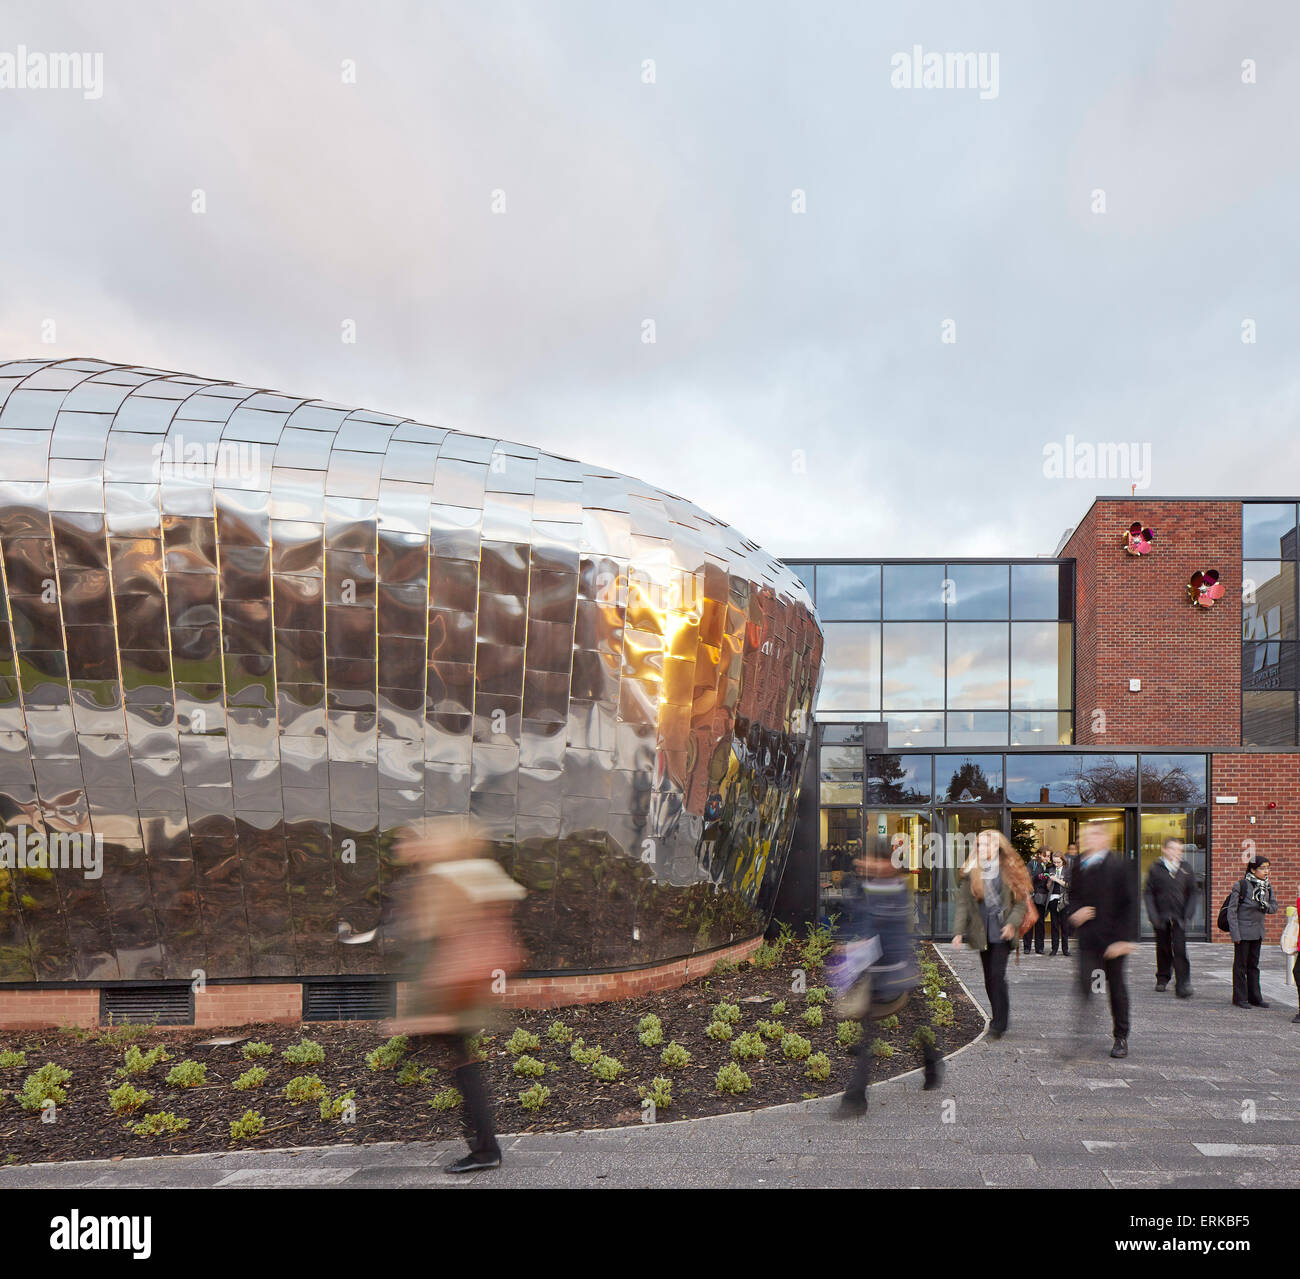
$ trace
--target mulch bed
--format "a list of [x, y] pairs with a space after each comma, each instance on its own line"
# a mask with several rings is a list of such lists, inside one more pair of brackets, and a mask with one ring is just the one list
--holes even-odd
[[[0, 1034], [0, 1050], [26, 1051], [25, 1066], [0, 1070], [0, 1164], [335, 1144], [444, 1140], [460, 1136], [460, 1113], [434, 1111], [427, 1102], [451, 1083], [451, 1059], [431, 1049], [401, 1059], [434, 1069], [428, 1081], [399, 1085], [397, 1069], [371, 1071], [365, 1055], [386, 1042], [375, 1023], [309, 1023], [302, 1026], [252, 1025], [226, 1031], [130, 1027], [98, 1032], [46, 1031]], [[842, 1091], [854, 1059], [836, 1040], [837, 1019], [827, 1002], [820, 1029], [802, 1023], [807, 997], [790, 992], [790, 972], [803, 964], [795, 952], [765, 970], [748, 963], [735, 971], [718, 971], [678, 989], [618, 1003], [505, 1013], [482, 1046], [499, 1129], [504, 1132], [572, 1131], [643, 1123], [640, 1090], [658, 1076], [672, 1079], [672, 1105], [657, 1112], [659, 1122], [759, 1108]], [[753, 1084], [743, 1095], [720, 1094], [714, 1085], [718, 1069], [732, 1060], [731, 1045], [706, 1036], [712, 1008], [723, 1000], [740, 1005], [736, 1034], [755, 1030], [758, 1019], [776, 1020], [811, 1042], [811, 1053], [825, 1053], [832, 1064], [829, 1078], [817, 1083], [805, 1075], [806, 1062], [787, 1060], [777, 1042], [767, 1042], [765, 1059], [739, 1062]], [[930, 1025], [928, 1005], [918, 992], [898, 1016], [898, 1027], [874, 1032], [895, 1050], [875, 1061], [874, 1081], [918, 1068], [922, 1056], [909, 1042], [919, 1027]], [[153, 1098], [134, 1116], [114, 1116], [106, 1094], [123, 1082], [115, 1073], [130, 1043], [144, 1051], [162, 1042], [171, 1058], [129, 1081]], [[15, 1098], [28, 1074], [50, 1061], [73, 1072], [52, 1124], [21, 1108]], [[541, 1112], [524, 1111], [518, 1094], [534, 1080], [513, 1074], [514, 1057], [504, 1045], [519, 1027], [538, 1035], [540, 1047], [528, 1053], [547, 1067], [540, 1080], [551, 1092]], [[949, 1054], [978, 1035], [984, 1020], [940, 961], [941, 980], [955, 1015], [952, 1026], [934, 1028], [939, 1051]], [[282, 1093], [291, 1077], [317, 1074], [332, 1099], [355, 1089], [355, 1122], [321, 1119], [318, 1102], [293, 1105]], [[618, 1081], [603, 1084], [545, 1032], [557, 1020], [626, 1067]], [[182, 1132], [164, 1136], [134, 1136], [129, 1128], [147, 1112], [168, 1111], [191, 1122]], [[186, 1057], [206, 1064], [206, 1083], [187, 1090], [166, 1085], [167, 1072]], [[274, 1054], [250, 1062], [242, 1056], [243, 1043], [204, 1048], [202, 1040], [237, 1035], [273, 1044]], [[318, 1065], [292, 1065], [280, 1053], [304, 1037], [322, 1045], [326, 1058]], [[266, 1125], [256, 1138], [231, 1141], [230, 1123], [251, 1108], [261, 1113]], [[638, 1041], [638, 1022], [650, 1012], [662, 1021], [663, 1045], [647, 1048]], [[262, 1088], [237, 1091], [230, 1084], [253, 1065], [265, 1065], [270, 1075]], [[662, 1047], [672, 1040], [690, 1052], [690, 1064], [673, 1070], [661, 1065]], [[922, 944], [922, 958], [936, 958], [929, 943]], [[785, 1013], [774, 1014], [772, 1004], [785, 999]]]

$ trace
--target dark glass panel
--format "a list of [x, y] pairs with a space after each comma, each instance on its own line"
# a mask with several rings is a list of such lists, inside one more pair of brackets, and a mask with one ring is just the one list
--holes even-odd
[[937, 798], [941, 802], [970, 803], [974, 802], [1001, 803], [1003, 796], [1003, 756], [996, 754], [986, 755], [939, 755], [935, 760]]
[[1008, 754], [1006, 758], [1006, 792], [1008, 801], [1014, 804], [1079, 804], [1081, 800], [1080, 780], [1083, 769], [1083, 756], [1076, 754]]
[[1118, 804], [1137, 803], [1137, 755], [1083, 755], [1082, 760], [1082, 772], [1080, 782], [1080, 801], [1085, 804]]
[[1053, 619], [1069, 617], [1068, 592], [1063, 587], [1067, 579], [1056, 563], [1011, 565], [1011, 616], [1017, 619]]
[[1243, 697], [1243, 744], [1249, 746], [1290, 746], [1296, 744], [1296, 694], [1292, 692], [1244, 692]]
[[1296, 639], [1296, 562], [1250, 560], [1243, 563], [1242, 576], [1242, 640]]
[[1269, 641], [1243, 644], [1242, 663], [1242, 688], [1262, 692], [1296, 689], [1297, 685], [1297, 644], [1289, 641]]
[[1296, 503], [1251, 503], [1242, 505], [1242, 558], [1277, 559], [1295, 559], [1297, 555], [1296, 534]]
[[1201, 804], [1206, 799], [1207, 771], [1206, 756], [1197, 754], [1185, 755], [1164, 755], [1142, 754], [1141, 759], [1141, 796], [1143, 805], [1158, 804]]
[[932, 756], [928, 754], [889, 754], [868, 754], [866, 772], [867, 778], [866, 803], [873, 804], [929, 803], [932, 792], [931, 767]]

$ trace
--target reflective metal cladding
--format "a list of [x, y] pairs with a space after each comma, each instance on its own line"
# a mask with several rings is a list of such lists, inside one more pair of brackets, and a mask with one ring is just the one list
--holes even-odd
[[[803, 584], [749, 540], [688, 502], [630, 478], [512, 443], [224, 382], [87, 360], [0, 363], [0, 820], [0, 981], [153, 979], [395, 972], [396, 953], [382, 927], [394, 832], [431, 814], [474, 814], [505, 868], [530, 891], [520, 913], [533, 970], [596, 969], [667, 960], [756, 934], [765, 924], [790, 842], [821, 659], [822, 638]], [[380, 927], [372, 945], [341, 945], [339, 936]]]

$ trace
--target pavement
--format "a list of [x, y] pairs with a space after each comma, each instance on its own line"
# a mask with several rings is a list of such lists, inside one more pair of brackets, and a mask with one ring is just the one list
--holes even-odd
[[[1072, 993], [1075, 959], [1028, 957], [1009, 966], [1012, 1013], [1008, 1035], [996, 1042], [984, 1035], [949, 1059], [942, 1089], [922, 1093], [917, 1072], [872, 1087], [869, 1114], [857, 1120], [837, 1119], [835, 1097], [746, 1113], [612, 1130], [502, 1137], [505, 1161], [498, 1171], [451, 1178], [440, 1168], [465, 1149], [458, 1143], [396, 1143], [38, 1165], [0, 1169], [0, 1188], [438, 1187], [455, 1190], [565, 1187], [1150, 1187], [1296, 1187], [1300, 1182], [1300, 1027], [1291, 1023], [1297, 1000], [1275, 946], [1265, 951], [1263, 991], [1272, 1008], [1241, 1010], [1231, 1007], [1231, 948], [1205, 943], [1189, 946], [1195, 997], [1187, 1001], [1154, 991], [1154, 947], [1144, 944], [1128, 964], [1133, 1026], [1128, 1059], [1113, 1061], [1105, 996], [1093, 998], [1082, 1037]], [[977, 954], [940, 949], [987, 1015]]]

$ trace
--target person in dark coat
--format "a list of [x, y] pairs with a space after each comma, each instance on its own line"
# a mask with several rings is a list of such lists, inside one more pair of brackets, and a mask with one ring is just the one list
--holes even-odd
[[1144, 894], [1145, 907], [1155, 933], [1157, 966], [1156, 991], [1165, 992], [1172, 973], [1178, 998], [1191, 998], [1190, 969], [1186, 944], [1187, 929], [1195, 912], [1197, 899], [1197, 882], [1195, 874], [1183, 861], [1183, 842], [1171, 836], [1163, 841], [1162, 856], [1149, 869]]
[[1259, 960], [1265, 928], [1265, 915], [1276, 913], [1278, 906], [1269, 878], [1270, 866], [1268, 858], [1257, 856], [1248, 863], [1246, 875], [1235, 884], [1226, 904], [1229, 930], [1234, 946], [1233, 983], [1233, 1005], [1239, 1007], [1270, 1007], [1261, 994]]
[[1059, 951], [1069, 957], [1069, 934], [1066, 919], [1068, 911], [1068, 899], [1065, 861], [1060, 853], [1051, 852], [1051, 864], [1048, 868], [1046, 913], [1050, 922], [1052, 948], [1050, 953], [1054, 957]]
[[1023, 939], [1023, 953], [1027, 955], [1031, 953], [1042, 955], [1044, 951], [1047, 894], [1047, 874], [1050, 863], [1047, 854], [1034, 853], [1026, 864], [1030, 882], [1032, 899], [1037, 912], [1037, 919], [1031, 930]]
[[1109, 995], [1114, 1040], [1110, 1057], [1127, 1058], [1130, 1027], [1129, 1001], [1124, 972], [1125, 957], [1136, 949], [1137, 924], [1136, 905], [1129, 870], [1121, 854], [1110, 849], [1105, 825], [1096, 821], [1084, 828], [1084, 851], [1070, 882], [1071, 907], [1070, 923], [1076, 932], [1080, 954], [1078, 988], [1083, 1004], [1087, 1003], [1098, 975], [1103, 972]]
[[[846, 1012], [845, 1003], [857, 999], [860, 1004], [851, 1010], [863, 1029], [852, 1073], [841, 1100], [840, 1114], [847, 1117], [867, 1112], [867, 1090], [874, 1059], [867, 1030], [876, 1022], [899, 1011], [908, 1001], [911, 991], [921, 982], [909, 880], [893, 859], [890, 843], [882, 837], [868, 846], [865, 858], [855, 863], [863, 878], [848, 897], [848, 935], [861, 943], [873, 942], [878, 951], [865, 972], [842, 994], [839, 1009]], [[943, 1058], [933, 1043], [922, 1043], [925, 1091], [937, 1088], [942, 1078]]]

